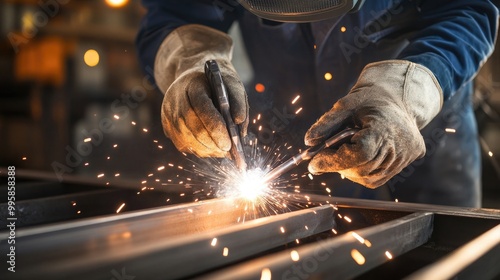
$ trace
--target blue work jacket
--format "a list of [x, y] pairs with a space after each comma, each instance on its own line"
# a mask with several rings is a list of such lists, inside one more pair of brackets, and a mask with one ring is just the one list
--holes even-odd
[[[253, 81], [247, 87], [251, 110], [250, 121], [262, 115], [256, 125], [250, 125], [262, 145], [280, 142], [303, 147], [303, 137], [308, 128], [340, 98], [348, 93], [362, 70], [368, 63], [391, 59], [403, 59], [424, 65], [432, 71], [442, 87], [445, 101], [442, 111], [421, 131], [427, 147], [426, 156], [410, 165], [381, 188], [370, 190], [341, 178], [338, 174], [322, 175], [321, 180], [329, 183], [333, 195], [375, 199], [397, 199], [401, 201], [475, 207], [480, 205], [480, 186], [481, 168], [477, 129], [471, 103], [472, 87], [471, 81], [480, 67], [492, 52], [497, 30], [498, 10], [489, 0], [367, 0], [359, 11], [338, 18], [312, 23], [279, 23], [263, 20], [246, 11], [233, 0], [142, 0], [148, 11], [137, 38], [137, 45], [142, 66], [152, 69], [158, 48], [167, 35], [177, 27], [187, 24], [201, 24], [226, 32], [234, 22], [238, 21], [246, 48], [254, 73]], [[290, 102], [298, 95], [302, 96], [294, 103]], [[257, 83], [264, 86], [254, 87]]]

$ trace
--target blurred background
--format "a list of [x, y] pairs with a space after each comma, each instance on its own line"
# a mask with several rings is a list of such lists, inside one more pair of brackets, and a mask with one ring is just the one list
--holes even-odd
[[[160, 107], [163, 96], [147, 81], [148, 71], [139, 67], [134, 42], [138, 26], [145, 11], [137, 0], [0, 0], [0, 166], [14, 165], [19, 169], [27, 169], [54, 173], [59, 176], [72, 175], [111, 178], [117, 177], [138, 182], [151, 171], [178, 155], [169, 149], [168, 141], [163, 134], [160, 119]], [[500, 208], [500, 66], [500, 46], [476, 77], [476, 93], [474, 98], [483, 151], [483, 207]], [[231, 31], [236, 40], [235, 65], [244, 81], [250, 80], [251, 72], [238, 39], [237, 25]]]
[[141, 17], [145, 12], [139, 1], [123, 0], [30, 0], [14, 1], [2, 0], [0, 6], [1, 35], [0, 52], [0, 62], [2, 73], [0, 80], [2, 91], [0, 99], [0, 166], [12, 165], [21, 168], [58, 172], [62, 175], [70, 174], [89, 175], [105, 171], [125, 177], [134, 178], [145, 173], [159, 158], [158, 149], [153, 140], [160, 139], [165, 142], [159, 119], [159, 111], [162, 95], [154, 89], [147, 79], [147, 74], [139, 67], [134, 46], [134, 41]]

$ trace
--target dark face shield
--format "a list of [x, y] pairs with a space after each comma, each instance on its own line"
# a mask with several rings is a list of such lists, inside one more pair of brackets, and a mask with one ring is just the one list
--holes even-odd
[[364, 1], [365, 0], [238, 0], [241, 4], [243, 6], [252, 13], [262, 18], [274, 21], [283, 22], [314, 22], [341, 16], [349, 12], [355, 12], [360, 8]]

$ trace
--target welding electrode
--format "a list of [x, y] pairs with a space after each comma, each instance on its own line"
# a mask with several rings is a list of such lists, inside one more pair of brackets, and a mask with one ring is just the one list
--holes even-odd
[[215, 105], [220, 112], [226, 124], [227, 129], [231, 138], [232, 145], [230, 151], [231, 156], [239, 170], [245, 171], [247, 166], [241, 140], [239, 128], [234, 122], [230, 112], [230, 107], [227, 90], [224, 84], [219, 66], [215, 60], [210, 60], [205, 62], [205, 73], [210, 85], [212, 93], [212, 99]]
[[317, 153], [326, 148], [333, 147], [337, 148], [344, 143], [350, 139], [352, 135], [353, 135], [360, 130], [356, 128], [348, 128], [331, 137], [321, 144], [311, 147], [296, 155], [291, 158], [273, 169], [265, 175], [264, 182], [271, 182], [275, 179], [299, 165], [303, 161], [312, 159]]

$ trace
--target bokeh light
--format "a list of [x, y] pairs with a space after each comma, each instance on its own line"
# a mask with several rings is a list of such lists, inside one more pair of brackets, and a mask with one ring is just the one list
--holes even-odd
[[324, 76], [325, 80], [329, 81], [330, 80], [333, 78], [332, 74], [328, 72], [324, 74]]
[[125, 6], [128, 2], [128, 0], [105, 0], [106, 4], [111, 7], [115, 8], [119, 8]]
[[258, 82], [255, 86], [255, 90], [259, 93], [263, 93], [265, 90], [265, 86], [263, 84], [259, 83]]
[[97, 65], [99, 62], [99, 54], [96, 50], [92, 49], [90, 49], [86, 51], [84, 55], [84, 60], [85, 64], [89, 66], [89, 67], [93, 67]]

